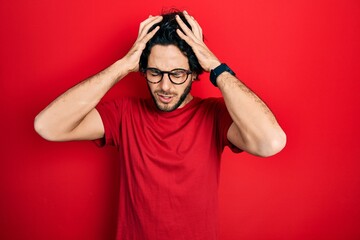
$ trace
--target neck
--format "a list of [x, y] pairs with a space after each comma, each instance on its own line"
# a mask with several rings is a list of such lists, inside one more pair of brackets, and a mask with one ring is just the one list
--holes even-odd
[[180, 108], [181, 108], [188, 104], [193, 98], [193, 96], [189, 93], [183, 102], [179, 107]]

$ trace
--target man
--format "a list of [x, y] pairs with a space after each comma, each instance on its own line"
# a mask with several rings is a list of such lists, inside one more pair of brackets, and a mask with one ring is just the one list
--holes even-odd
[[[118, 239], [218, 239], [217, 210], [217, 191], [219, 174], [220, 156], [225, 146], [229, 146], [234, 152], [246, 151], [257, 156], [270, 156], [280, 151], [285, 145], [286, 137], [274, 116], [265, 104], [237, 78], [231, 69], [219, 61], [203, 42], [202, 29], [194, 18], [184, 11], [165, 14], [161, 16], [151, 16], [140, 24], [138, 37], [132, 48], [125, 56], [103, 71], [72, 88], [60, 96], [35, 118], [35, 129], [44, 138], [52, 141], [97, 140], [100, 145], [114, 145], [118, 148], [120, 165], [120, 191], [118, 229]], [[111, 87], [128, 74], [137, 71], [142, 71], [153, 99], [125, 98], [99, 104], [101, 99]], [[211, 82], [220, 89], [223, 98], [198, 99], [190, 93], [192, 83], [203, 71], [211, 72]]]

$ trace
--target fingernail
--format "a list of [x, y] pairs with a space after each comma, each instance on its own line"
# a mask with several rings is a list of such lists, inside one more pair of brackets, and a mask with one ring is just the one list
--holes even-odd
[[188, 14], [188, 12], [186, 10], [182, 11], [186, 14]]

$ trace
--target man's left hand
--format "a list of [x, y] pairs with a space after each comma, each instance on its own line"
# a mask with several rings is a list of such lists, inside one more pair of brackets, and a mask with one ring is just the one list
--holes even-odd
[[204, 70], [208, 72], [221, 64], [221, 63], [217, 58], [208, 48], [205, 44], [203, 40], [203, 36], [202, 29], [196, 20], [185, 11], [184, 10], [184, 15], [192, 29], [189, 28], [182, 20], [179, 15], [175, 16], [177, 21], [183, 31], [183, 32], [179, 29], [177, 29], [177, 34], [185, 41], [191, 46], [200, 64]]

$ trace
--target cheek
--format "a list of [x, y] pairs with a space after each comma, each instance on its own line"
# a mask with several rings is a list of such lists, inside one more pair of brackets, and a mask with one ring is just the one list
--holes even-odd
[[154, 95], [154, 93], [155, 89], [153, 85], [147, 84], [147, 85], [150, 95]]
[[182, 86], [182, 88], [178, 90], [178, 92], [180, 95], [184, 93], [186, 89], [185, 85], [183, 88]]
[[148, 84], [148, 90], [149, 88], [150, 92], [154, 92], [155, 89], [156, 91], [156, 86], [153, 84], [148, 83], [147, 86]]

